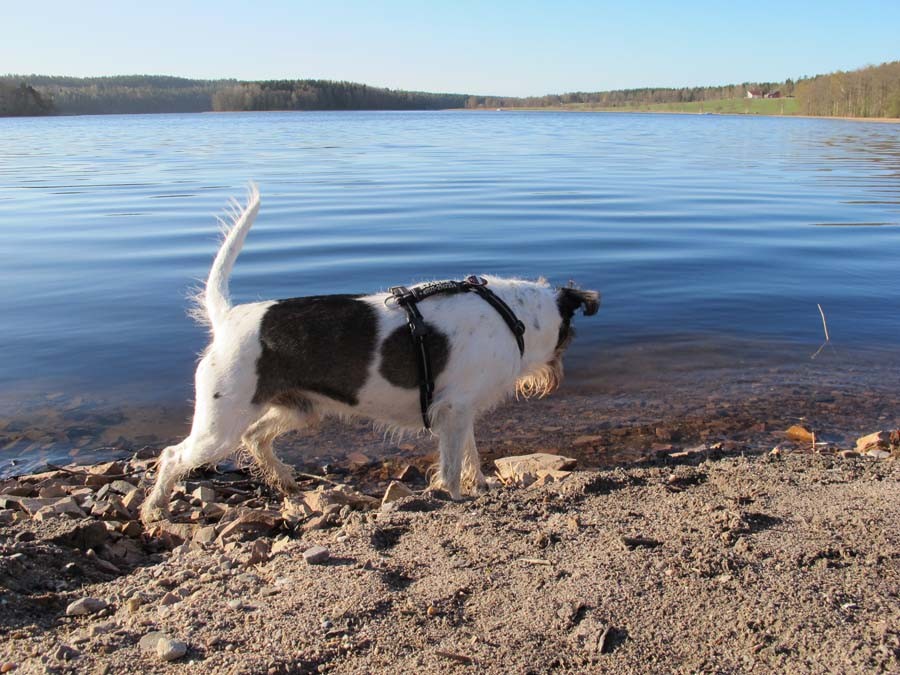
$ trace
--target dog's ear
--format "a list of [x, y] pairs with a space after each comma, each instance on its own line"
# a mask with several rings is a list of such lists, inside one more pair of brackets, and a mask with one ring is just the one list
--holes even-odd
[[579, 308], [583, 308], [583, 315], [588, 316], [596, 314], [600, 306], [600, 294], [596, 291], [578, 289], [570, 287], [563, 287], [558, 290], [557, 299], [557, 304], [559, 308], [560, 314], [564, 319], [570, 319]]

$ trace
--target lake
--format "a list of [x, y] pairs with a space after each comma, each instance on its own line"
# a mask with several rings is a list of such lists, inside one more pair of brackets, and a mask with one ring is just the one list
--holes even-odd
[[[181, 434], [189, 417], [193, 366], [207, 336], [186, 317], [187, 295], [206, 274], [219, 240], [215, 215], [253, 179], [261, 189], [263, 208], [231, 277], [234, 302], [325, 293], [368, 292], [410, 282], [483, 273], [537, 277], [602, 290], [604, 304], [596, 318], [582, 320], [569, 359], [569, 387], [599, 401], [621, 390], [663, 398], [670, 377], [697, 388], [753, 380], [756, 373], [780, 373], [774, 385], [827, 378], [828, 386], [898, 389], [900, 382], [900, 125], [831, 120], [735, 116], [447, 111], [193, 114], [0, 119], [0, 476], [53, 459], [91, 457]], [[819, 304], [824, 312], [832, 343], [812, 358], [825, 339]]]

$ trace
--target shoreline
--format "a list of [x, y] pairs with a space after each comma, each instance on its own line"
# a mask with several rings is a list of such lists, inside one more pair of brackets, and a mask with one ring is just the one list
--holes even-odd
[[792, 114], [698, 112], [684, 111], [614, 109], [574, 109], [561, 107], [518, 107], [494, 109], [480, 108], [413, 109], [357, 109], [335, 110], [280, 110], [224, 111], [147, 112], [125, 113], [116, 112], [39, 115], [0, 116], [0, 119], [27, 119], [145, 115], [193, 115], [216, 114], [267, 113], [327, 113], [366, 112], [409, 112], [413, 113], [424, 112], [556, 112], [577, 113], [646, 114], [662, 114], [704, 116], [747, 117], [759, 118], [763, 117], [831, 120], [896, 124], [900, 123], [900, 118], [873, 117], [824, 116]]
[[514, 107], [510, 108], [492, 109], [483, 108], [473, 109], [467, 108], [447, 109], [452, 111], [467, 112], [552, 112], [585, 113], [638, 114], [660, 114], [700, 116], [741, 117], [763, 118], [767, 117], [791, 119], [795, 118], [802, 119], [832, 120], [866, 122], [873, 122], [891, 124], [900, 123], [900, 118], [890, 117], [865, 117], [825, 116], [789, 114], [745, 113], [731, 112], [727, 113], [655, 110], [613, 109], [576, 109], [561, 107]]
[[[862, 453], [811, 446], [795, 432], [773, 451], [759, 452], [743, 440], [728, 438], [688, 450], [649, 449], [642, 459], [605, 468], [502, 474], [487, 495], [455, 502], [425, 488], [419, 462], [396, 467], [360, 457], [301, 482], [302, 492], [288, 502], [244, 471], [196, 471], [175, 488], [172, 522], [146, 528], [134, 519], [155, 464], [155, 453], [144, 451], [125, 461], [57, 468], [0, 483], [0, 593], [5, 619], [0, 626], [0, 663], [6, 672], [181, 672], [186, 663], [210, 673], [439, 672], [454, 664], [489, 673], [524, 672], [530, 668], [627, 673], [653, 666], [662, 670], [737, 670], [887, 672], [900, 666], [900, 615], [891, 600], [900, 582], [900, 501], [900, 433]], [[406, 485], [404, 496], [387, 498], [384, 485], [393, 480]]]

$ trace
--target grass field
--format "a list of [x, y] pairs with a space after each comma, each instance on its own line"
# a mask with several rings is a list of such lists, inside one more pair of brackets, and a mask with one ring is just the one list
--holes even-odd
[[662, 112], [695, 113], [745, 114], [768, 115], [791, 115], [799, 113], [796, 99], [787, 98], [785, 99], [719, 99], [699, 102], [647, 104], [616, 107], [596, 107], [586, 104], [561, 105], [561, 109], [572, 110], [590, 110], [620, 112]]

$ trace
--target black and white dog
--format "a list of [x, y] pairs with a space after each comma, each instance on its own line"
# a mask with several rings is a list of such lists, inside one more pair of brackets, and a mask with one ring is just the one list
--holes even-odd
[[[165, 518], [173, 484], [194, 467], [220, 462], [243, 445], [272, 484], [286, 493], [297, 490], [290, 468], [273, 455], [273, 440], [282, 433], [309, 425], [325, 414], [368, 418], [387, 428], [418, 431], [426, 426], [420, 409], [419, 368], [405, 313], [385, 292], [365, 296], [325, 295], [231, 306], [229, 299], [228, 278], [260, 206], [259, 192], [252, 185], [246, 206], [236, 209], [201, 296], [198, 314], [211, 327], [212, 339], [195, 373], [195, 407], [191, 433], [185, 440], [162, 451], [155, 485], [142, 507], [142, 518], [146, 523]], [[499, 312], [475, 293], [436, 295], [419, 304], [429, 331], [428, 339], [434, 390], [425, 414], [439, 440], [440, 465], [432, 483], [459, 499], [462, 485], [476, 493], [486, 487], [475, 445], [473, 425], [477, 417], [512, 394], [543, 396], [556, 388], [562, 379], [562, 356], [573, 335], [571, 319], [580, 307], [587, 316], [599, 310], [599, 293], [571, 288], [552, 289], [547, 282], [486, 277], [487, 287], [511, 309], [524, 326], [524, 350], [520, 353], [515, 337]]]

